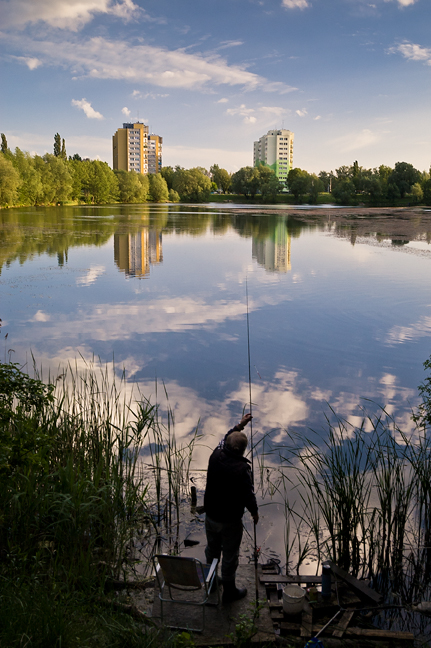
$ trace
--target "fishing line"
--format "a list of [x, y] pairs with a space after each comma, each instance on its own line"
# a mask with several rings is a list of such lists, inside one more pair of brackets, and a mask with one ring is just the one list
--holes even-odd
[[[248, 289], [248, 280], [246, 276], [246, 298], [247, 320], [247, 338], [248, 360], [249, 390], [250, 415], [252, 415], [252, 401], [251, 378], [251, 365], [250, 342], [249, 310]], [[256, 530], [256, 524], [253, 520], [254, 538], [254, 554], [255, 576], [255, 583], [256, 609], [259, 603], [258, 582], [258, 556]], [[254, 490], [254, 465], [253, 422], [251, 417], [250, 424], [251, 427], [250, 432], [251, 458], [251, 466], [253, 490]]]

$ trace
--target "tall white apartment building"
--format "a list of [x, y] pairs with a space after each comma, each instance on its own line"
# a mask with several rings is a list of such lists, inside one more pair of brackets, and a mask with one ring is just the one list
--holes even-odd
[[281, 182], [285, 182], [289, 172], [293, 167], [293, 149], [294, 133], [284, 128], [279, 130], [271, 130], [257, 141], [254, 142], [254, 148], [253, 165], [258, 166], [264, 164], [272, 168]]

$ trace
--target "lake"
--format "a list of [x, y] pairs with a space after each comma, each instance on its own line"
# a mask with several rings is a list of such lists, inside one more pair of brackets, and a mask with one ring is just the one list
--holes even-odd
[[[294, 435], [312, 435], [322, 447], [328, 435], [328, 423], [340, 416], [350, 426], [360, 425], [364, 414], [386, 410], [406, 433], [412, 431], [411, 411], [419, 403], [417, 387], [425, 378], [423, 363], [431, 354], [431, 223], [429, 214], [362, 217], [359, 209], [351, 218], [321, 209], [319, 215], [304, 210], [274, 209], [262, 214], [262, 207], [218, 206], [119, 205], [99, 207], [34, 208], [1, 210], [0, 273], [1, 360], [22, 364], [32, 373], [33, 358], [45, 377], [60, 375], [68, 362], [79, 369], [101, 364], [120, 377], [123, 371], [129, 386], [137, 384], [144, 395], [166, 407], [166, 393], [174, 416], [177, 437], [187, 440], [198, 425], [202, 437], [193, 457], [197, 484], [202, 490], [208, 453], [249, 406], [246, 285], [248, 290], [254, 438], [267, 434], [266, 449], [275, 453], [265, 460], [276, 464], [276, 452]], [[282, 509], [276, 503], [263, 509], [257, 537], [264, 557], [283, 553]], [[189, 516], [185, 508], [186, 530], [202, 541], [198, 547], [188, 551], [203, 559], [203, 519]], [[245, 556], [251, 552], [249, 536]]]
[[304, 433], [311, 428], [325, 434], [325, 415], [330, 415], [328, 402], [338, 415], [354, 424], [360, 421], [365, 398], [385, 407], [407, 431], [411, 426], [411, 409], [417, 402], [417, 387], [424, 378], [423, 363], [431, 353], [431, 248], [426, 225], [415, 224], [414, 240], [390, 240], [363, 223], [337, 223], [324, 216], [314, 224], [291, 217], [286, 209], [278, 214], [257, 214], [250, 208], [240, 213], [226, 207], [132, 206], [13, 209], [1, 211], [0, 282], [1, 288], [2, 358], [29, 365], [32, 353], [38, 366], [55, 373], [67, 361], [81, 365], [95, 356], [103, 363], [115, 362], [118, 372], [124, 369], [128, 381], [137, 381], [146, 395], [154, 399], [156, 382], [164, 383], [175, 415], [177, 435], [186, 436], [198, 423], [211, 447], [238, 418], [248, 401], [248, 367], [246, 313], [246, 281], [248, 286], [254, 428], [258, 433], [270, 432], [273, 443], [282, 443], [287, 429]]

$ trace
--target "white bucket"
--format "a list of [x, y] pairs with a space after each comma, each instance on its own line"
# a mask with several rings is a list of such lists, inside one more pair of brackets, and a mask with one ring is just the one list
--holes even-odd
[[284, 613], [288, 615], [292, 615], [299, 614], [303, 609], [305, 598], [306, 593], [304, 589], [297, 585], [289, 585], [284, 588], [283, 593], [283, 609]]

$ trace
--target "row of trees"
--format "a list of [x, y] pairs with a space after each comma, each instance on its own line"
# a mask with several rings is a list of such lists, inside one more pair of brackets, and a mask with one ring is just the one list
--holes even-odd
[[419, 171], [407, 162], [397, 162], [394, 168], [382, 165], [373, 169], [365, 169], [355, 161], [352, 166], [343, 166], [333, 172], [321, 171], [317, 176], [299, 168], [291, 169], [285, 184], [281, 183], [272, 169], [263, 164], [257, 167], [246, 166], [233, 174], [215, 164], [208, 171], [200, 166], [190, 169], [168, 166], [162, 168], [160, 174], [145, 176], [134, 172], [114, 171], [103, 161], [83, 159], [77, 154], [67, 157], [65, 141], [57, 132], [54, 138], [53, 154], [37, 155], [33, 156], [16, 148], [14, 154], [8, 147], [5, 135], [1, 133], [0, 172], [0, 205], [23, 205], [56, 204], [72, 201], [88, 204], [157, 202], [205, 202], [209, 200], [211, 192], [236, 193], [252, 199], [259, 195], [263, 202], [274, 202], [278, 194], [289, 191], [297, 202], [317, 203], [319, 193], [328, 192], [338, 204], [349, 204], [361, 202], [376, 204], [403, 199], [408, 195], [413, 202], [431, 204], [431, 173]]
[[32, 155], [17, 148], [14, 153], [8, 148], [6, 137], [1, 134], [0, 171], [0, 205], [4, 206], [23, 205], [60, 204], [70, 201], [74, 201], [87, 204], [103, 204], [115, 202], [139, 203], [151, 200], [158, 202], [175, 201], [179, 200], [179, 196], [174, 192], [169, 193], [165, 180], [159, 175], [146, 176], [132, 172], [120, 171], [113, 171], [107, 163], [97, 160], [82, 159], [76, 154], [67, 158], [64, 139], [57, 133], [54, 138], [54, 154]]
[[[406, 162], [397, 162], [393, 168], [383, 165], [377, 168], [369, 169], [361, 167], [356, 160], [351, 166], [343, 166], [332, 172], [322, 171], [318, 174], [311, 174], [299, 168], [290, 169], [286, 183], [280, 182], [272, 169], [264, 164], [255, 167], [245, 166], [232, 175], [217, 165], [211, 166], [209, 175], [204, 169], [198, 169], [212, 179], [211, 189], [229, 193], [240, 194], [252, 199], [259, 195], [262, 201], [273, 202], [279, 193], [288, 191], [297, 202], [317, 203], [319, 193], [329, 193], [337, 204], [349, 204], [361, 202], [376, 204], [396, 201], [408, 197], [411, 202], [431, 204], [431, 172], [421, 172]], [[188, 191], [188, 200], [205, 199], [197, 192]], [[169, 178], [175, 176], [173, 169], [169, 167], [170, 176], [165, 176], [169, 186], [174, 186]], [[182, 195], [182, 186], [178, 185], [180, 195]]]
[[362, 200], [374, 204], [402, 199], [409, 195], [413, 201], [431, 204], [431, 181], [429, 172], [421, 172], [408, 163], [404, 162], [397, 162], [394, 168], [385, 165], [372, 169], [361, 168], [356, 160], [352, 166], [342, 166], [333, 173], [322, 171], [316, 176], [298, 168], [293, 169], [289, 172], [287, 182], [290, 191], [300, 203], [305, 199], [312, 203], [316, 202], [318, 193], [323, 192], [329, 192], [338, 204], [348, 204]]
[[124, 171], [113, 171], [107, 163], [96, 160], [83, 159], [77, 154], [67, 157], [66, 152], [65, 140], [57, 133], [54, 138], [53, 154], [37, 155], [33, 156], [16, 148], [14, 153], [9, 149], [5, 135], [1, 134], [0, 171], [0, 205], [5, 206], [21, 205], [62, 204], [69, 201], [87, 204], [104, 204], [116, 202], [127, 203], [142, 203], [147, 201], [162, 202], [177, 202], [181, 200], [188, 202], [204, 202], [209, 200], [211, 192], [220, 186], [224, 192], [229, 190], [231, 179], [230, 174], [216, 165], [210, 169], [218, 184], [210, 180], [210, 173], [202, 167], [187, 169], [180, 167], [163, 167], [160, 174], [146, 175]]

